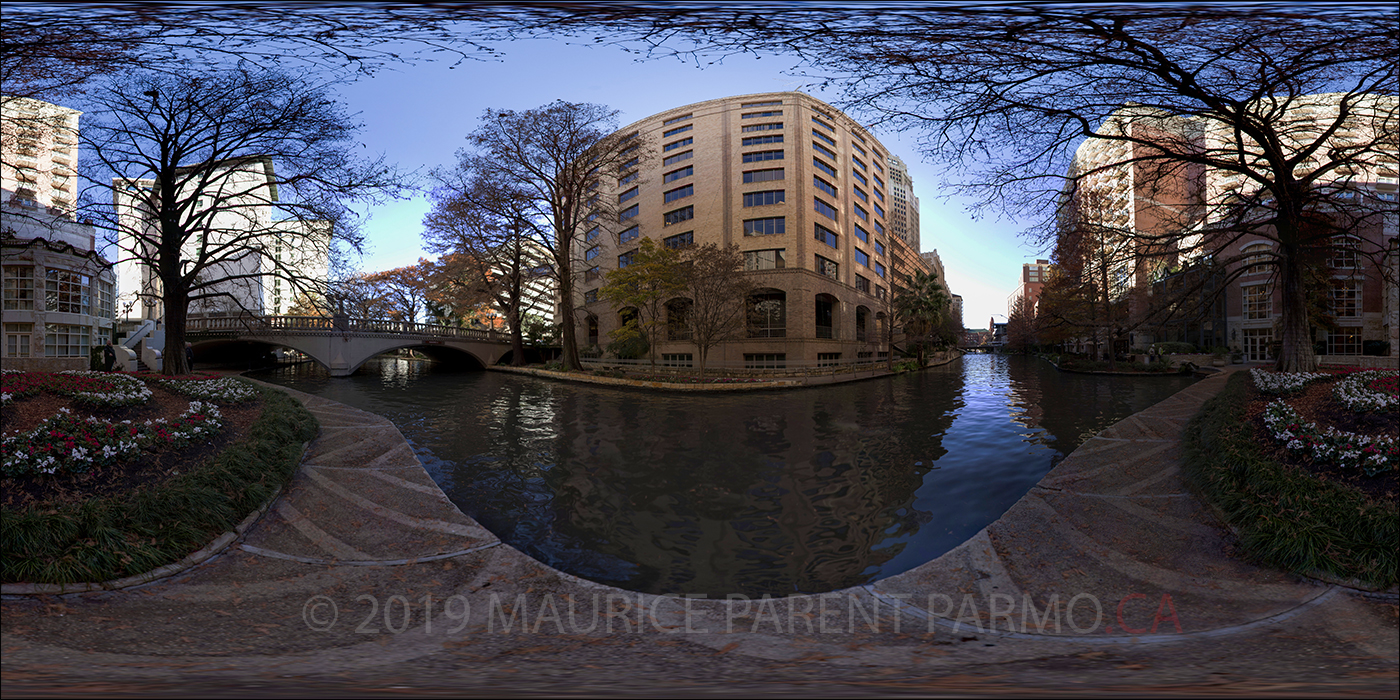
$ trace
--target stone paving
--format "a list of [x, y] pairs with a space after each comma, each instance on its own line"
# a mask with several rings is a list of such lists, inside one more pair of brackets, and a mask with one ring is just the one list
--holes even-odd
[[592, 583], [546, 567], [501, 542], [446, 500], [397, 429], [388, 420], [314, 396], [293, 392], [321, 421], [322, 431], [288, 488], [236, 546], [175, 577], [124, 590], [41, 597], [6, 597], [1, 640], [4, 696], [66, 692], [82, 694], [412, 693], [573, 695], [766, 693], [816, 695], [933, 693], [1090, 692], [1156, 694], [1240, 692], [1307, 695], [1325, 691], [1393, 697], [1397, 690], [1397, 636], [1395, 596], [1369, 596], [1252, 565], [1233, 555], [1229, 531], [1184, 487], [1179, 466], [1182, 426], [1226, 381], [1220, 374], [1106, 429], [1070, 455], [997, 521], [954, 551], [909, 572], [854, 589], [785, 599], [715, 601], [638, 594]]

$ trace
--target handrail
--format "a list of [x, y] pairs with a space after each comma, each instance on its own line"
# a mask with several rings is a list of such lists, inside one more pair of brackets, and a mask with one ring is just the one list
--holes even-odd
[[248, 314], [192, 317], [187, 318], [186, 332], [226, 332], [287, 334], [291, 333], [382, 334], [409, 335], [503, 342], [496, 331], [385, 319], [371, 319], [340, 317], [296, 316], [259, 316]]

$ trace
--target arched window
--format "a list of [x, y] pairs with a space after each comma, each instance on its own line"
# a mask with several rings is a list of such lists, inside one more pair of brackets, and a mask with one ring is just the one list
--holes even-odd
[[1244, 275], [1253, 275], [1267, 273], [1270, 269], [1270, 261], [1272, 260], [1271, 247], [1268, 243], [1254, 243], [1244, 247], [1241, 252], [1246, 256], [1243, 263], [1245, 266]]
[[1358, 268], [1358, 250], [1360, 243], [1360, 239], [1353, 236], [1340, 235], [1332, 237], [1330, 243], [1329, 266], [1335, 269], [1346, 270]]
[[786, 292], [774, 289], [761, 289], [749, 296], [749, 324], [748, 334], [750, 338], [786, 338]]
[[833, 339], [835, 335], [836, 308], [839, 302], [834, 296], [827, 294], [818, 294], [815, 299], [815, 317], [816, 337], [820, 339]]
[[870, 313], [869, 309], [863, 306], [858, 306], [856, 310], [856, 317], [855, 321], [856, 331], [856, 340], [859, 342], [866, 342], [868, 338], [868, 328], [870, 324]]
[[667, 339], [671, 341], [683, 341], [692, 339], [692, 329], [689, 322], [693, 304], [692, 300], [684, 298], [676, 298], [668, 301], [665, 306], [667, 317]]

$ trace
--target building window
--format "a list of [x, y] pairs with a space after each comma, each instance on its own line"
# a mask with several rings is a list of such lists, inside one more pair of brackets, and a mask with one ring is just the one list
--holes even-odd
[[667, 339], [671, 341], [679, 341], [692, 340], [692, 329], [690, 325], [690, 316], [693, 305], [692, 299], [678, 298], [669, 301], [665, 304], [666, 316]]
[[665, 213], [663, 217], [663, 225], [668, 226], [692, 219], [694, 214], [692, 205]]
[[819, 256], [815, 256], [816, 264], [816, 271], [820, 274], [835, 279], [839, 279], [839, 267], [838, 263], [818, 255]]
[[885, 198], [884, 194], [878, 189], [874, 189], [872, 190], [879, 201], [884, 202]]
[[4, 266], [3, 271], [3, 310], [34, 310], [35, 293], [34, 286], [34, 268], [30, 266]]
[[1243, 274], [1248, 275], [1262, 274], [1269, 271], [1270, 267], [1269, 262], [1271, 258], [1271, 246], [1266, 243], [1256, 243], [1244, 247], [1241, 252], [1246, 256], [1243, 262], [1246, 268]]
[[691, 124], [687, 124], [667, 131], [663, 132], [663, 138], [668, 138], [692, 130], [694, 126]]
[[831, 166], [817, 158], [813, 157], [813, 165], [819, 170], [833, 177], [837, 177], [837, 171]]
[[693, 367], [693, 353], [661, 353], [661, 362], [662, 366], [673, 367]]
[[867, 170], [865, 165], [860, 159], [854, 158], [852, 160], [853, 164], [860, 168], [862, 170]]
[[592, 282], [601, 279], [602, 275], [599, 266], [594, 266], [585, 271], [584, 282]]
[[743, 138], [741, 145], [747, 147], [775, 143], [783, 143], [784, 138], [781, 133], [776, 135], [769, 135], [754, 137]]
[[103, 318], [110, 319], [114, 317], [114, 287], [111, 283], [99, 280], [96, 285], [98, 289], [98, 310], [97, 315]]
[[686, 151], [681, 153], [668, 157], [663, 160], [663, 166], [669, 166], [693, 158], [693, 151]]
[[867, 231], [858, 224], [857, 223], [854, 227], [856, 237], [863, 242], [869, 243], [869, 235]]
[[742, 162], [746, 163], [753, 162], [758, 162], [784, 159], [784, 150], [773, 150], [771, 151], [763, 151], [744, 153], [742, 156]]
[[858, 205], [853, 205], [854, 212], [860, 219], [868, 221], [869, 219], [868, 213], [865, 209]]
[[854, 258], [857, 263], [868, 268], [870, 266], [870, 262], [868, 254], [858, 248], [854, 248]]
[[663, 121], [663, 126], [669, 126], [676, 123], [689, 119], [693, 116], [693, 113], [687, 113], [687, 114], [679, 116]]
[[639, 226], [633, 226], [624, 230], [619, 233], [619, 242], [623, 244], [627, 243], [635, 239], [639, 236]]
[[640, 175], [638, 171], [631, 172], [618, 180], [618, 186], [624, 186], [638, 179]]
[[866, 294], [870, 294], [870, 280], [859, 275], [855, 275], [855, 279], [856, 283], [855, 286], [858, 291]]
[[837, 190], [833, 185], [817, 176], [813, 176], [813, 185], [818, 189], [833, 197], [837, 197]]
[[877, 234], [881, 235], [885, 235], [885, 228], [882, 223], [877, 220], [873, 224]]
[[886, 212], [882, 206], [878, 202], [873, 205], [877, 215], [883, 218], [886, 218]]
[[1328, 331], [1326, 348], [1329, 355], [1360, 355], [1362, 350], [1361, 330], [1357, 328], [1341, 328]]
[[1336, 236], [1331, 239], [1331, 247], [1329, 265], [1335, 269], [1353, 269], [1357, 267], [1358, 255], [1357, 250], [1358, 240], [1347, 236]]
[[639, 214], [639, 205], [635, 205], [623, 210], [619, 214], [619, 221], [625, 221], [635, 217]]
[[1252, 285], [1242, 287], [1242, 301], [1243, 319], [1248, 320], [1259, 320], [1268, 319], [1271, 314], [1271, 297], [1269, 285]]
[[[866, 150], [859, 145], [853, 143], [852, 148], [862, 156], [867, 156]], [[863, 144], [863, 140], [856, 134], [852, 133], [852, 137], [857, 140], [860, 140]]]
[[590, 261], [596, 258], [600, 255], [601, 251], [601, 247], [595, 246], [588, 249], [585, 253], [585, 259]]
[[839, 239], [838, 234], [819, 224], [814, 224], [814, 238], [819, 241], [833, 248], [837, 248]]
[[771, 250], [745, 251], [745, 270], [750, 271], [776, 269], [785, 269], [785, 249], [773, 249]]
[[741, 108], [751, 108], [771, 106], [778, 106], [782, 104], [782, 100], [774, 100], [770, 101], [741, 103]]
[[820, 294], [815, 297], [815, 337], [821, 339], [834, 339], [834, 331], [835, 309], [837, 302], [835, 298], [826, 294]]
[[835, 208], [820, 199], [814, 197], [814, 209], [816, 212], [833, 220], [837, 220], [837, 213]]
[[769, 191], [749, 192], [743, 194], [743, 198], [742, 207], [762, 206], [778, 204], [785, 202], [785, 190], [773, 190]]
[[1360, 317], [1361, 311], [1360, 307], [1362, 290], [1362, 280], [1333, 280], [1329, 293], [1330, 309], [1335, 318], [1355, 318]]
[[618, 202], [620, 203], [625, 202], [637, 196], [639, 192], [639, 187], [634, 187], [618, 195]]
[[6, 356], [14, 358], [30, 357], [31, 338], [33, 330], [33, 323], [5, 323], [4, 327]]
[[91, 329], [85, 326], [73, 325], [46, 324], [45, 335], [45, 357], [88, 357], [91, 339]]
[[637, 166], [639, 163], [639, 158], [634, 158], [627, 161], [619, 166], [619, 171], [625, 171]]
[[[598, 302], [598, 289], [591, 290], [585, 291], [584, 296], [584, 300], [585, 304], [590, 304]], [[590, 342], [596, 345], [596, 333], [594, 337]]]
[[771, 218], [751, 219], [743, 221], [745, 236], [762, 236], [780, 234], [785, 233], [785, 217], [769, 217]]
[[618, 270], [628, 266], [633, 262], [635, 251], [630, 251], [618, 256]]
[[819, 367], [825, 367], [840, 365], [841, 353], [837, 352], [838, 353], [818, 353], [817, 358]]
[[770, 169], [750, 171], [743, 172], [743, 183], [750, 183], [781, 180], [785, 180], [785, 169], [780, 168]]
[[779, 338], [786, 337], [785, 327], [786, 323], [786, 293], [779, 291], [753, 293], [749, 298], [748, 337], [753, 338]]
[[868, 202], [868, 197], [864, 191], [857, 187], [853, 187], [853, 192], [861, 201]]
[[1270, 355], [1272, 339], [1272, 328], [1266, 328], [1242, 329], [1243, 349], [1246, 361], [1264, 361], [1270, 359]]
[[883, 243], [877, 240], [874, 244], [876, 251], [877, 255], [884, 256], [886, 252], [886, 249]]
[[835, 128], [831, 125], [824, 122], [816, 116], [811, 117], [812, 122], [830, 131], [835, 132]]
[[743, 132], [753, 132], [773, 130], [781, 130], [783, 127], [783, 123], [778, 122], [776, 123], [770, 123], [747, 125], [743, 126], [741, 130]]
[[741, 114], [742, 119], [760, 118], [779, 117], [784, 113], [780, 110], [773, 110], [771, 111], [754, 112]]
[[668, 191], [664, 193], [664, 202], [669, 203], [676, 200], [687, 197], [692, 196], [694, 192], [693, 184], [686, 184], [688, 185]]
[[866, 177], [858, 171], [852, 169], [852, 175], [862, 184], [868, 184]]
[[597, 226], [588, 231], [585, 235], [585, 241], [590, 243], [594, 241], [598, 237], [600, 230]]
[[829, 136], [813, 128], [812, 133], [814, 137], [828, 144], [833, 147], [837, 145], [835, 140]]
[[812, 145], [814, 150], [832, 160], [837, 160], [837, 156], [835, 152], [817, 143], [813, 142]]
[[66, 313], [91, 314], [91, 276], [66, 270], [46, 268], [46, 310]]
[[663, 183], [667, 183], [686, 177], [693, 175], [693, 166], [685, 166], [687, 167], [666, 173], [663, 177]]
[[[875, 297], [879, 300], [884, 300], [886, 297], [886, 290], [884, 287], [877, 285], [875, 288]], [[877, 267], [881, 267], [878, 264], [877, 262]]]
[[693, 144], [693, 138], [687, 136], [687, 138], [669, 143], [663, 146], [663, 153]]
[[680, 249], [694, 245], [693, 238], [693, 232], [686, 232], [665, 238], [664, 237], [663, 244], [666, 248], [675, 249]]
[[[886, 277], [886, 267], [882, 264], [878, 262], [875, 262], [872, 268], [879, 277], [883, 279]], [[877, 288], [877, 297], [882, 298], [883, 290], [882, 288]]]
[[786, 353], [770, 353], [764, 354], [744, 353], [745, 367], [748, 369], [784, 369], [786, 366]]
[[877, 188], [883, 189], [885, 187], [885, 183], [878, 176], [874, 176], [874, 180]]

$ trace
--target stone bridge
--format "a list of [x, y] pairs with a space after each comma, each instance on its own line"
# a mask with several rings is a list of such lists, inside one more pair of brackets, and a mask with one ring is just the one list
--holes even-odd
[[457, 355], [467, 357], [484, 368], [495, 364], [511, 349], [508, 337], [495, 331], [389, 320], [351, 318], [346, 316], [324, 317], [232, 315], [192, 315], [187, 321], [187, 339], [197, 347], [233, 341], [249, 341], [290, 348], [302, 352], [327, 368], [333, 377], [349, 376], [367, 360], [382, 353], [403, 348], [418, 348], [431, 356]]

